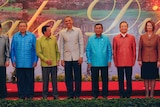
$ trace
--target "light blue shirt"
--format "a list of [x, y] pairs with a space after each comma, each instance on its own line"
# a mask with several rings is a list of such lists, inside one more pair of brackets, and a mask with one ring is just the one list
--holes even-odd
[[87, 62], [93, 66], [91, 67], [101, 67], [108, 66], [108, 62], [111, 62], [112, 58], [112, 51], [111, 44], [108, 37], [106, 35], [102, 34], [101, 37], [97, 38], [99, 37], [96, 37], [95, 33], [94, 35], [89, 37], [88, 42], [86, 48], [86, 50]]
[[18, 32], [15, 34], [14, 34], [11, 44], [11, 59], [12, 63], [16, 63], [16, 68], [33, 68], [33, 63], [36, 63], [38, 59], [37, 54], [36, 56], [36, 51], [35, 47], [36, 43], [36, 38], [34, 34], [30, 32], [27, 31], [25, 35], [23, 37], [20, 32]]

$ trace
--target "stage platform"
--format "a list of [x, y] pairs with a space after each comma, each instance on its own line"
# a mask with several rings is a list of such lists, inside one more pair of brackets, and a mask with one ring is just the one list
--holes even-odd
[[[145, 97], [144, 94], [145, 96], [145, 91], [143, 81], [133, 81], [132, 84], [133, 88], [132, 97], [135, 98], [139, 98], [139, 96], [144, 97]], [[109, 84], [109, 93], [108, 93], [111, 98], [111, 96], [114, 97], [118, 97], [118, 82], [116, 81], [110, 81]], [[15, 83], [7, 83], [8, 98], [13, 98], [17, 97], [17, 84]], [[91, 97], [91, 82], [82, 82], [82, 93], [81, 97]], [[62, 97], [67, 97], [66, 86], [65, 87], [65, 82], [58, 82], [58, 87], [59, 97], [64, 98]], [[34, 93], [35, 91], [34, 97], [42, 97], [42, 82], [35, 82], [35, 88]], [[160, 81], [158, 81], [156, 82], [155, 93], [155, 97], [160, 97]], [[52, 96], [51, 91], [52, 93], [52, 87], [50, 82], [49, 85], [49, 95], [47, 96], [51, 97]], [[102, 84], [103, 83], [99, 82], [99, 86], [100, 92], [101, 93], [102, 88]]]

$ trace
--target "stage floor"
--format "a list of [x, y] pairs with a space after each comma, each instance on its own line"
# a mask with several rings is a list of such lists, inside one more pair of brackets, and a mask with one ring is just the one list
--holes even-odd
[[[139, 96], [144, 97], [146, 96], [144, 96], [145, 94], [145, 90], [144, 86], [143, 81], [133, 81], [132, 83], [133, 93], [132, 91], [132, 96], [133, 98], [137, 98], [138, 97], [139, 99]], [[118, 82], [116, 81], [110, 81], [109, 84], [109, 94], [108, 92], [109, 96], [111, 96], [117, 98], [118, 96]], [[91, 82], [82, 82], [82, 97], [87, 97], [85, 98], [91, 97]], [[17, 97], [17, 87], [16, 83], [7, 83], [8, 98], [9, 97]], [[65, 87], [65, 82], [58, 82], [58, 88], [59, 96], [62, 97], [67, 97], [66, 86]], [[35, 95], [33, 96], [37, 97], [41, 97], [42, 95], [42, 82], [35, 82], [35, 91], [34, 89]], [[160, 81], [158, 81], [156, 82], [155, 93], [155, 97], [160, 97]], [[49, 84], [49, 97], [51, 97], [52, 88], [51, 81]], [[99, 83], [100, 95], [101, 93], [102, 88], [102, 84], [100, 81]]]

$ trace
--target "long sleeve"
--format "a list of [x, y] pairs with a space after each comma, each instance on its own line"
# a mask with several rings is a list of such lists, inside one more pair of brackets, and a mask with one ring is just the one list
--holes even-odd
[[15, 43], [14, 36], [13, 36], [11, 44], [11, 62], [14, 63], [16, 62], [15, 57]]
[[57, 61], [60, 60], [60, 53], [58, 48], [57, 39], [56, 41], [56, 47], [55, 45], [56, 49], [56, 57]]
[[34, 58], [33, 62], [36, 63], [37, 63], [38, 59], [37, 55], [36, 54], [36, 38], [34, 34], [33, 36], [33, 44], [32, 42], [33, 46], [33, 58]]
[[40, 40], [41, 39], [37, 40], [36, 45], [36, 52], [38, 57], [45, 62], [47, 61], [47, 57], [46, 59], [45, 57], [42, 53], [42, 48], [40, 44]]
[[117, 48], [116, 43], [116, 41], [114, 37], [113, 40], [113, 58], [115, 66], [117, 66], [116, 53]]
[[61, 60], [64, 60], [64, 41], [62, 36], [60, 32], [60, 54]]
[[111, 44], [109, 40], [109, 37], [108, 39], [108, 43], [107, 50], [108, 54], [107, 52], [108, 58], [108, 62], [111, 62], [112, 58], [112, 49]]
[[82, 32], [79, 28], [79, 41], [80, 53], [80, 57], [83, 57], [84, 51], [84, 42]]
[[91, 55], [89, 54], [91, 54], [90, 50], [91, 52], [90, 40], [88, 38], [88, 42], [86, 47], [86, 51], [87, 63], [91, 63]]
[[158, 50], [158, 61], [160, 61], [160, 36], [158, 36], [158, 48], [157, 46]]
[[138, 56], [138, 61], [142, 61], [142, 37], [140, 37], [139, 43]]
[[133, 49], [133, 66], [135, 64], [136, 58], [136, 46], [135, 37], [133, 35], [133, 47], [132, 45]]
[[5, 53], [6, 61], [9, 61], [10, 55], [10, 48], [9, 37], [6, 37], [6, 41], [5, 44], [6, 42], [5, 47], [6, 45], [5, 49]]

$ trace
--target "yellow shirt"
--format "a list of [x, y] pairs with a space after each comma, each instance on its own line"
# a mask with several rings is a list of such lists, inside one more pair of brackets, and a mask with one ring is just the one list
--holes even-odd
[[[37, 55], [41, 60], [41, 66], [43, 67], [47, 67], [56, 66], [57, 64], [57, 62], [60, 58], [60, 54], [59, 52], [56, 38], [53, 36], [51, 36], [48, 38], [44, 36], [43, 36], [39, 38], [36, 43], [36, 51]], [[52, 60], [52, 65], [49, 65], [45, 62], [48, 60]]]

